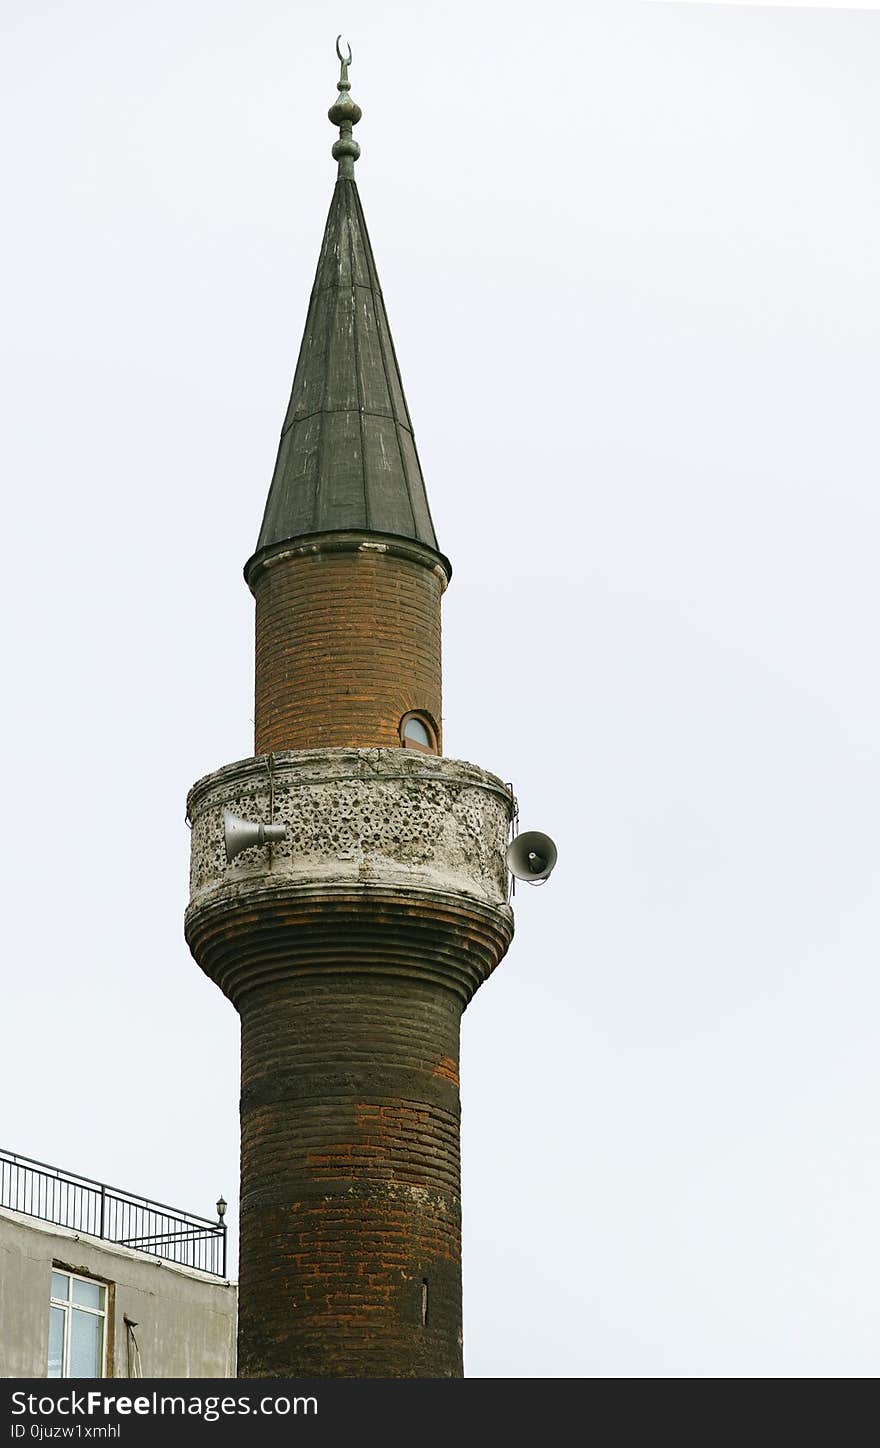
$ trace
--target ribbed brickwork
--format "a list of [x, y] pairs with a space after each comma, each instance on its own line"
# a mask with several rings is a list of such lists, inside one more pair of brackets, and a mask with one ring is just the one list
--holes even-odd
[[424, 711], [441, 728], [441, 652], [440, 607], [443, 577], [439, 568], [394, 553], [370, 546], [343, 551], [300, 551], [256, 571], [251, 583], [256, 597], [255, 754], [280, 750], [353, 746], [369, 748], [398, 746], [400, 721], [408, 711]]
[[462, 898], [407, 894], [379, 889], [287, 888], [268, 879], [189, 907], [186, 936], [195, 958], [236, 1004], [242, 1019], [242, 1163], [239, 1364], [240, 1376], [444, 1377], [462, 1373], [458, 1068], [460, 1011], [508, 948], [512, 925], [508, 913]]
[[461, 1320], [459, 1114], [457, 1073], [460, 1002], [450, 993], [414, 980], [360, 979], [353, 990], [350, 976], [304, 977], [248, 993], [242, 1003], [242, 1140], [240, 1374], [244, 1376], [459, 1376], [462, 1371]]

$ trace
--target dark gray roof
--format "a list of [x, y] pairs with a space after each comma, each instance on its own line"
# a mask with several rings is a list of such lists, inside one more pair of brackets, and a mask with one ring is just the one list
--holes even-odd
[[416, 540], [436, 551], [437, 543], [380, 286], [356, 182], [339, 177], [332, 197], [288, 410], [256, 551], [305, 535], [341, 530], [360, 530]]

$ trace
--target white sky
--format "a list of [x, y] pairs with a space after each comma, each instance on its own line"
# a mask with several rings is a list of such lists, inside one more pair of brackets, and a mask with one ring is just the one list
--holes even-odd
[[646, 3], [665, 4], [673, 3], [699, 5], [751, 6], [766, 10], [776, 8], [795, 8], [799, 9], [814, 8], [828, 11], [863, 10], [880, 10], [880, 0], [770, 0], [769, 4], [764, 0], [646, 0]]
[[191, 961], [181, 935], [189, 866], [184, 796], [196, 777], [252, 751], [252, 603], [239, 572], [257, 537], [334, 175], [326, 110], [335, 96], [337, 30], [353, 43], [352, 93], [362, 106], [360, 182], [441, 544], [456, 568], [444, 610], [446, 749], [515, 781], [524, 825], [555, 836], [561, 863], [546, 889], [517, 893], [517, 936], [508, 959], [466, 1013], [463, 1040], [466, 1365], [477, 1376], [874, 1375], [880, 1370], [878, 979], [878, 440], [880, 18], [864, 11], [735, 5], [596, 3], [296, 6], [276, 0], [8, 1], [0, 80], [3, 162], [2, 438], [5, 523], [5, 951], [0, 1088], [5, 1146], [208, 1215], [221, 1189], [236, 1224], [238, 1017]]

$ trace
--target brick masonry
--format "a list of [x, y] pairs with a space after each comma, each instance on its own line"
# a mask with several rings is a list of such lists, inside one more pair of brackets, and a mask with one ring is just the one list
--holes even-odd
[[292, 550], [251, 571], [250, 580], [256, 600], [255, 748], [257, 755], [277, 750], [352, 746], [391, 747], [398, 745], [400, 720], [408, 711], [424, 711], [432, 718], [439, 736], [442, 725], [440, 601], [446, 577], [434, 554], [413, 544], [409, 550], [356, 542], [349, 548]]
[[[502, 856], [513, 802], [501, 781], [471, 765], [404, 750], [305, 750], [239, 762], [199, 782], [189, 794], [193, 858], [186, 938], [197, 961], [235, 1004], [242, 1018], [242, 1160], [239, 1373], [243, 1376], [445, 1377], [462, 1373], [458, 1044], [461, 1011], [506, 952], [513, 931]], [[278, 848], [253, 847], [228, 866], [222, 851], [222, 810], [234, 806], [251, 818], [285, 818], [298, 833]]]
[[[428, 982], [376, 976], [358, 979], [331, 972], [249, 992], [242, 1002], [242, 1162], [240, 1331], [243, 1355], [238, 1371], [249, 1376], [458, 1376], [462, 1373], [459, 1124], [458, 1086], [446, 1070], [458, 1057], [460, 1000]], [[268, 1300], [285, 1304], [279, 1317], [266, 1311]]]

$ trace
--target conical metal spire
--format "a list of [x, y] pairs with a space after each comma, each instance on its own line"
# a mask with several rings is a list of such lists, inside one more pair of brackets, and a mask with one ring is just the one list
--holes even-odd
[[437, 552], [438, 547], [373, 254], [352, 169], [361, 149], [350, 134], [362, 111], [348, 96], [351, 50], [345, 59], [336, 43], [341, 65], [339, 99], [329, 111], [330, 120], [340, 126], [340, 138], [332, 148], [340, 169], [330, 207], [278, 455], [256, 553], [306, 535], [339, 531], [358, 531], [410, 538]]

